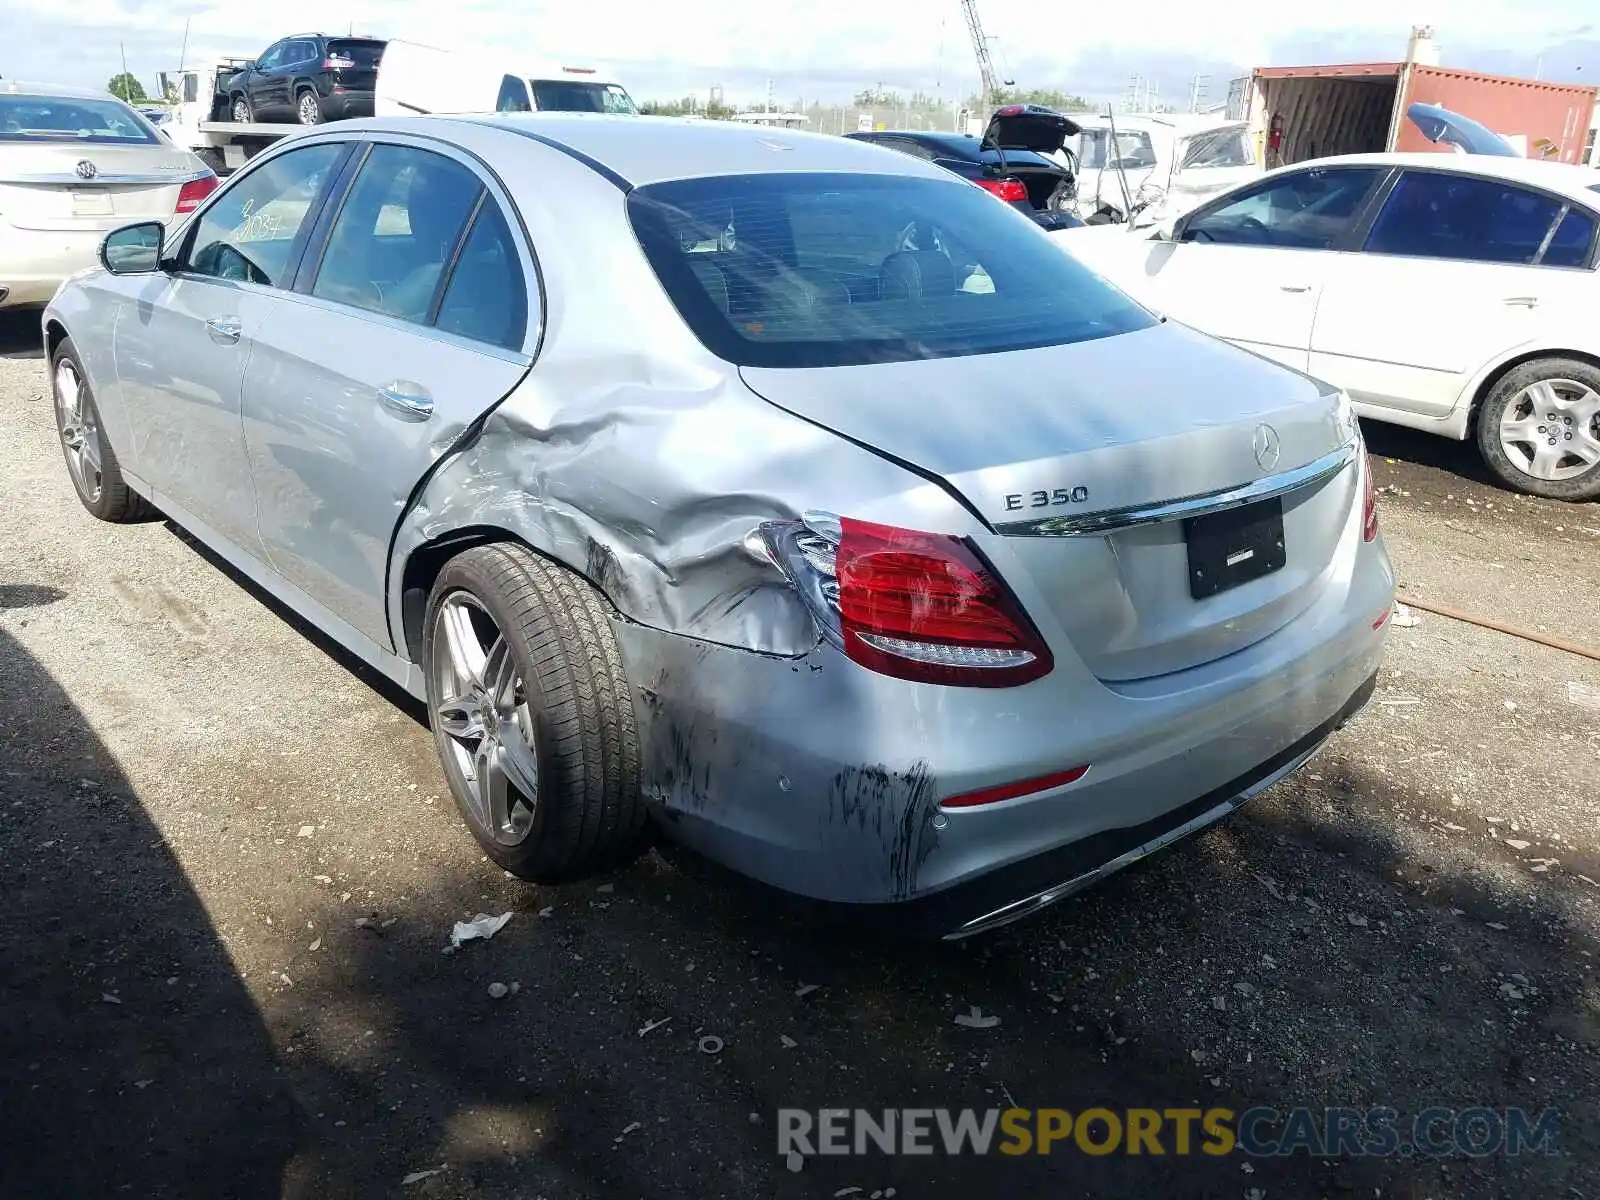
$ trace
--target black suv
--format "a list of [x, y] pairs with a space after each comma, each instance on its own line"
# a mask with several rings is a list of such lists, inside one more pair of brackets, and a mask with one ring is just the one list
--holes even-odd
[[303, 34], [281, 39], [227, 82], [228, 112], [235, 123], [291, 121], [314, 126], [328, 120], [373, 116], [377, 74], [386, 41], [359, 37], [332, 37], [320, 34]]

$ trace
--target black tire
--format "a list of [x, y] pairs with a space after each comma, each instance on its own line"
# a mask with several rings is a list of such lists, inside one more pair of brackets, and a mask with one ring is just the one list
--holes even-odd
[[[325, 120], [316, 91], [310, 88], [302, 88], [296, 93], [295, 102], [296, 121], [303, 126], [312, 126], [321, 124]], [[312, 102], [311, 106], [307, 106], [306, 101], [308, 97]], [[307, 120], [308, 110], [312, 115], [312, 119]]]
[[[431, 590], [424, 629], [423, 658], [430, 718], [445, 774], [461, 814], [484, 851], [507, 872], [532, 882], [555, 883], [587, 876], [629, 860], [644, 848], [648, 814], [641, 790], [639, 738], [631, 691], [611, 625], [611, 609], [602, 595], [582, 579], [512, 542], [470, 548], [447, 563]], [[439, 655], [450, 651], [436, 636], [444, 603], [463, 594], [489, 615], [508, 644], [531, 722], [538, 781], [529, 827], [517, 845], [498, 840], [479, 814], [453, 758], [461, 744], [442, 729]]]
[[236, 123], [252, 123], [256, 120], [253, 107], [247, 95], [239, 92], [230, 98], [229, 114], [230, 120]]
[[[150, 504], [126, 485], [115, 453], [103, 430], [95, 401], [80, 359], [70, 338], [64, 338], [56, 348], [51, 361], [51, 381], [53, 405], [58, 433], [69, 476], [80, 501], [88, 512], [100, 520], [116, 523], [129, 523], [148, 519], [156, 514]], [[69, 368], [78, 385], [79, 395], [76, 412], [88, 420], [74, 420], [71, 399], [63, 394], [63, 367]], [[99, 460], [96, 472], [74, 450], [86, 438], [91, 439]]]
[[[1529, 473], [1510, 457], [1502, 444], [1500, 423], [1514, 403], [1521, 407], [1520, 398], [1525, 389], [1537, 383], [1555, 380], [1573, 381], [1600, 394], [1600, 369], [1585, 361], [1561, 357], [1545, 357], [1524, 362], [1506, 373], [1483, 400], [1476, 415], [1475, 433], [1480, 454], [1493, 474], [1510, 489], [1545, 498], [1569, 502], [1585, 502], [1600, 498], [1600, 464], [1564, 479], [1546, 480]], [[1591, 427], [1590, 434], [1600, 439], [1600, 429]], [[1565, 440], [1572, 431], [1564, 428], [1560, 436]]]

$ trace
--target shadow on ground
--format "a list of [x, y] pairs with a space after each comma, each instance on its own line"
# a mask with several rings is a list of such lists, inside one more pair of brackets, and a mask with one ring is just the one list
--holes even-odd
[[43, 359], [43, 349], [39, 310], [0, 310], [0, 358], [11, 359]]
[[[0, 1115], [7, 1149], [0, 1157], [0, 1193], [9, 1196], [278, 1196], [281, 1175], [300, 1136], [301, 1120], [260, 1016], [183, 872], [105, 747], [48, 673], [8, 634], [0, 630], [0, 856], [6, 867], [5, 901], [0, 906]], [[16, 611], [61, 598], [52, 588], [0, 585], [0, 606]]]

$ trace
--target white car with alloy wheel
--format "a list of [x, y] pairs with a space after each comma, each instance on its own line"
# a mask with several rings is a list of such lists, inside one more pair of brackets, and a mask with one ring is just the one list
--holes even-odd
[[1578, 166], [1484, 154], [1383, 154], [1345, 156], [1295, 164], [1236, 187], [1152, 231], [1117, 225], [1065, 230], [1053, 235], [1071, 254], [1158, 312], [1334, 384], [1349, 393], [1360, 415], [1476, 443], [1492, 473], [1513, 489], [1566, 502], [1600, 499], [1600, 280], [1596, 276], [1600, 175]]

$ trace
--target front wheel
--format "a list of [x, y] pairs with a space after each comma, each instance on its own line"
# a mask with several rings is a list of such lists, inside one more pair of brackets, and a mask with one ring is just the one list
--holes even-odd
[[1548, 499], [1576, 502], [1600, 499], [1600, 369], [1582, 360], [1551, 357], [1533, 360], [1508, 371], [1484, 400], [1477, 416], [1477, 439], [1481, 455], [1493, 473], [1510, 488]]
[[498, 865], [520, 878], [547, 884], [584, 876], [626, 860], [642, 847], [646, 816], [640, 781], [640, 750], [633, 703], [605, 599], [586, 582], [513, 542], [468, 549], [447, 564], [432, 589], [425, 619], [423, 656], [430, 720], [445, 773], [459, 810], [477, 841]]
[[149, 504], [125, 485], [120, 466], [101, 425], [98, 409], [73, 343], [69, 338], [63, 339], [52, 357], [51, 372], [56, 422], [69, 476], [82, 505], [96, 518], [110, 522], [133, 522], [151, 516]]
[[297, 103], [297, 118], [301, 125], [310, 126], [322, 123], [323, 117], [319, 101], [316, 92], [309, 90], [305, 90], [300, 93]]
[[231, 115], [233, 122], [243, 124], [253, 122], [254, 116], [250, 103], [245, 95], [238, 95], [233, 99], [231, 107]]

